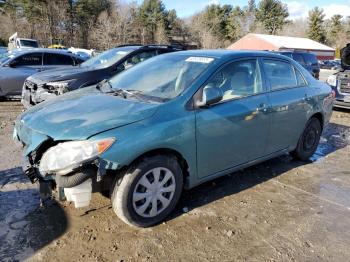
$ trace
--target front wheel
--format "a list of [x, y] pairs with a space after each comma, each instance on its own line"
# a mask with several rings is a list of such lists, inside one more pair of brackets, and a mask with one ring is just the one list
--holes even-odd
[[113, 209], [120, 219], [126, 223], [134, 226], [143, 227], [148, 227], [157, 224], [166, 218], [175, 207], [181, 195], [183, 184], [183, 176], [181, 168], [174, 156], [160, 156], [146, 157], [136, 164], [130, 167], [121, 180], [116, 182], [111, 198]]
[[316, 118], [311, 118], [308, 122], [300, 138], [299, 139], [298, 144], [295, 150], [291, 153], [293, 157], [303, 161], [307, 161], [315, 152], [319, 143], [322, 131], [321, 125], [320, 121]]

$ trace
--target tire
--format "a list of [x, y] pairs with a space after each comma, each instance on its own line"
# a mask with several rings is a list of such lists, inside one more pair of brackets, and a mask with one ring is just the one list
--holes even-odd
[[322, 131], [321, 123], [318, 119], [313, 117], [308, 121], [304, 130], [300, 138], [299, 139], [298, 144], [296, 148], [291, 154], [294, 158], [304, 161], [307, 161], [315, 152], [319, 143]]
[[[158, 156], [147, 157], [138, 162], [130, 167], [119, 181], [116, 181], [111, 198], [113, 210], [121, 220], [130, 225], [140, 227], [148, 227], [159, 223], [167, 217], [175, 207], [181, 195], [183, 186], [183, 174], [180, 166], [175, 157], [164, 155], [156, 155]], [[155, 182], [158, 178], [157, 188]]]

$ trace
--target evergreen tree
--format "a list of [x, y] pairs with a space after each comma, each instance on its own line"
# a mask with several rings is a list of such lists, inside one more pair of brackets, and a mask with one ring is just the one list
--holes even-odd
[[336, 38], [343, 29], [342, 20], [341, 22], [342, 16], [338, 14], [337, 14], [331, 17], [330, 31], [330, 34], [331, 38]]
[[288, 23], [287, 19], [289, 15], [287, 6], [280, 1], [278, 0], [262, 0], [259, 4], [258, 8], [256, 12], [256, 18], [263, 26], [266, 31], [270, 34], [277, 34], [278, 31], [282, 29], [284, 25]]
[[241, 19], [243, 15], [243, 12], [239, 6], [236, 6], [230, 13], [227, 21], [226, 30], [226, 34], [225, 38], [231, 41], [231, 42], [234, 41], [238, 40], [242, 35], [242, 30], [240, 18]]
[[89, 44], [88, 42], [89, 32], [93, 27], [96, 23], [99, 16], [102, 12], [109, 9], [111, 4], [109, 0], [76, 0], [74, 2], [75, 14], [77, 22], [80, 28], [81, 36], [81, 44], [83, 48], [88, 48]]
[[324, 20], [325, 14], [323, 13], [323, 9], [321, 9], [317, 7], [316, 7], [310, 11], [309, 12], [308, 25], [308, 29], [307, 34], [310, 39], [317, 41], [321, 43], [325, 43], [326, 39], [326, 33], [324, 27]]
[[205, 28], [206, 28], [215, 36], [219, 38], [217, 39], [225, 39], [227, 35], [227, 25], [231, 11], [232, 11], [232, 6], [228, 5], [224, 5], [222, 6], [214, 4], [211, 5], [206, 7], [206, 8], [203, 12], [202, 17]]
[[160, 26], [164, 27], [166, 24], [166, 19], [167, 13], [164, 5], [162, 1], [158, 0], [144, 0], [139, 9], [139, 13], [138, 18], [143, 28], [143, 43], [154, 43], [156, 40], [156, 34], [159, 34], [159, 32], [165, 33], [165, 28], [159, 28]]

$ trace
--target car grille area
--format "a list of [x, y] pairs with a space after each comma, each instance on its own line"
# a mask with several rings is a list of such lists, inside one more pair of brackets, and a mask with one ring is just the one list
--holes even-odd
[[349, 94], [350, 96], [350, 72], [348, 73], [339, 75], [339, 89], [340, 93], [345, 94]]

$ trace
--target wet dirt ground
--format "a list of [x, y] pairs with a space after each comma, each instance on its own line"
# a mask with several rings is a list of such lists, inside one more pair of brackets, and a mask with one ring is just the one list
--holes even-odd
[[350, 110], [334, 111], [331, 122], [325, 130], [318, 150], [309, 163], [295, 161], [286, 155], [210, 182], [184, 193], [176, 210], [165, 223], [146, 229], [133, 228], [125, 224], [114, 215], [109, 200], [98, 194], [94, 194], [90, 208], [74, 209], [72, 204], [49, 201], [46, 208], [39, 208], [39, 196], [37, 188], [24, 177], [21, 170], [21, 148], [12, 141], [12, 122], [22, 109], [19, 102], [0, 102], [0, 261], [28, 260], [33, 261], [350, 261]]

